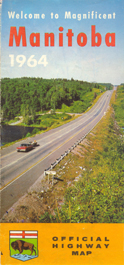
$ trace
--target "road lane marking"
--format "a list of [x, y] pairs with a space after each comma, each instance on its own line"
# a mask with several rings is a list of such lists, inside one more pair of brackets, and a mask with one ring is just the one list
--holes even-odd
[[[108, 104], [109, 98], [108, 98], [103, 108], [100, 113], [99, 113], [97, 117], [94, 118], [91, 122], [78, 132], [72, 136], [59, 146], [57, 147], [52, 151], [44, 157], [31, 166], [27, 169], [14, 178], [13, 180], [9, 182], [1, 188], [0, 187], [0, 192], [2, 191], [9, 186], [23, 175], [31, 169], [41, 162], [57, 150], [61, 147], [66, 143], [70, 141], [73, 138], [87, 127], [100, 116], [101, 113], [107, 105]], [[92, 127], [90, 131], [89, 131], [84, 135], [84, 139], [88, 133], [89, 135], [89, 132], [93, 130], [93, 129], [99, 122], [102, 118], [103, 118], [104, 114], [103, 115], [97, 123]]]

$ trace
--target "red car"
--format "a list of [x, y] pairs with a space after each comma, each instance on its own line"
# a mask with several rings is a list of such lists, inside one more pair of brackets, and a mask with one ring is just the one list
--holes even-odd
[[22, 144], [18, 147], [17, 148], [17, 152], [24, 151], [22, 152], [26, 152], [29, 151], [33, 149], [33, 146], [30, 144], [22, 143], [24, 144]]

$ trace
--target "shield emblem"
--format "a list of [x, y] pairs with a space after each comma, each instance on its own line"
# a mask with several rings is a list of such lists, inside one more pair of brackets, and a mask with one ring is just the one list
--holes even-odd
[[38, 231], [10, 231], [9, 236], [10, 244], [10, 256], [13, 258], [23, 261], [25, 261], [39, 257], [38, 256]]

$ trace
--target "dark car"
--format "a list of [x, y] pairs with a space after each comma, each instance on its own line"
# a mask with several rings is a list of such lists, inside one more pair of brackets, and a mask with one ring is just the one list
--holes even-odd
[[32, 141], [34, 142], [30, 142], [28, 143], [34, 147], [38, 145], [36, 140]]

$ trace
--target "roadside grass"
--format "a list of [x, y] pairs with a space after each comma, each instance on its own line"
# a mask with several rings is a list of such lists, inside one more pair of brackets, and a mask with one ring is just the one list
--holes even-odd
[[113, 105], [113, 107], [115, 111], [115, 118], [117, 121], [120, 127], [124, 128], [124, 85], [122, 85], [118, 87], [117, 92], [117, 96], [116, 101]]
[[40, 115], [38, 116], [36, 121], [36, 125], [39, 124], [39, 126], [44, 127], [46, 129], [51, 128], [49, 127], [53, 127], [53, 128], [59, 125], [60, 127], [63, 123], [63, 122], [72, 120], [72, 117], [70, 115], [63, 113], [61, 114], [55, 113], [51, 114], [45, 114], [40, 116]]
[[[124, 139], [118, 128], [115, 120], [113, 108], [110, 106], [106, 114], [93, 130], [87, 137], [88, 145], [79, 145], [82, 146], [84, 155], [80, 156], [73, 153], [69, 154], [68, 158], [64, 159], [55, 169], [64, 180], [62, 183], [58, 183], [56, 187], [53, 187], [51, 192], [54, 193], [54, 216], [49, 210], [39, 218], [39, 222], [70, 223], [122, 223], [124, 220], [124, 206], [123, 202], [124, 188]], [[61, 186], [63, 197], [59, 199], [59, 194], [56, 188]], [[115, 91], [112, 96], [111, 102], [112, 106], [115, 103]]]

